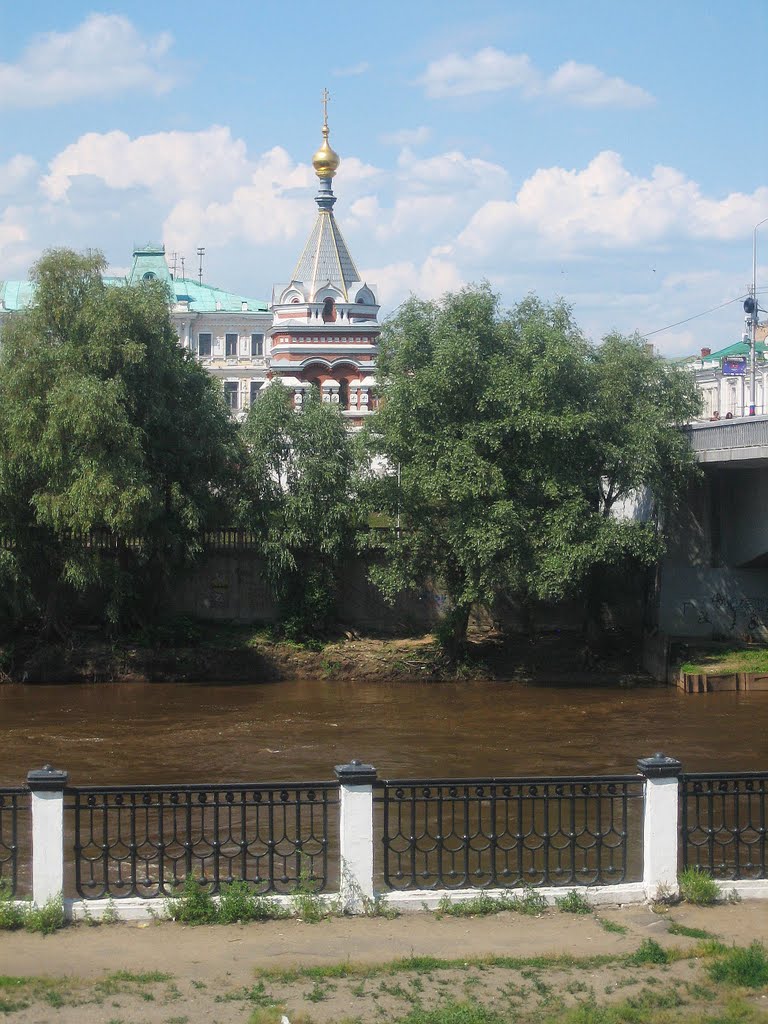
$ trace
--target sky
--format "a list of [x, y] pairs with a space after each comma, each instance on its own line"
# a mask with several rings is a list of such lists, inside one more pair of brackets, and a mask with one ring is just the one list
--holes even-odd
[[[768, 0], [486, 0], [477, 6], [446, 0], [277, 4], [268, 0], [101, 3], [0, 0], [0, 279], [20, 279], [46, 247], [100, 248], [117, 275], [129, 268], [133, 246], [159, 240], [196, 277], [199, 245], [205, 247], [204, 280], [222, 288], [269, 302], [274, 284], [288, 281], [316, 215], [311, 157], [321, 141], [322, 89], [329, 89], [330, 142], [343, 160], [334, 182], [337, 219], [362, 276], [377, 287], [384, 316], [411, 294], [428, 299], [486, 279], [509, 307], [532, 291], [547, 301], [564, 298], [586, 335], [596, 342], [612, 331], [639, 332], [669, 357], [739, 341], [745, 326], [741, 301], [752, 283], [753, 230], [768, 214]], [[768, 223], [757, 229], [758, 291], [768, 308]]]

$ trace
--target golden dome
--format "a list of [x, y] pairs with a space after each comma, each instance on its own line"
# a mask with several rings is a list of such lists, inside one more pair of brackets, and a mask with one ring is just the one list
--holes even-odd
[[328, 140], [329, 130], [326, 124], [323, 127], [323, 143], [313, 156], [312, 161], [315, 172], [320, 179], [330, 179], [335, 175], [340, 163], [340, 158], [336, 152], [330, 146]]

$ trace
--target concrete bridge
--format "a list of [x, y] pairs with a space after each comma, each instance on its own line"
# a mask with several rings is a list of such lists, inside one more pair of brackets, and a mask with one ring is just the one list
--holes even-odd
[[742, 466], [768, 464], [768, 415], [693, 424], [686, 428], [693, 448], [699, 462], [705, 465], [736, 463]]
[[667, 635], [768, 641], [768, 415], [694, 424], [686, 428], [704, 474], [691, 487], [670, 530], [670, 547], [661, 567], [659, 602], [659, 626]]

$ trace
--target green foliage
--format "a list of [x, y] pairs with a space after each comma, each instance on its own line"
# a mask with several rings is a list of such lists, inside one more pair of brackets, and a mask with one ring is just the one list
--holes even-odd
[[714, 936], [705, 930], [684, 925], [674, 921], [670, 921], [667, 930], [670, 935], [679, 935], [685, 937], [703, 940], [710, 939]]
[[192, 875], [188, 875], [185, 880], [178, 895], [165, 900], [165, 907], [167, 915], [171, 920], [193, 925], [214, 923], [217, 918], [217, 907], [209, 891]]
[[260, 540], [269, 580], [280, 602], [282, 633], [291, 640], [302, 640], [325, 631], [334, 620], [337, 587], [342, 558], [351, 549], [355, 518], [353, 498], [354, 448], [339, 411], [310, 390], [300, 414], [293, 410], [291, 394], [277, 381], [265, 390], [259, 401], [252, 406], [242, 432], [247, 452], [237, 513], [238, 523], [255, 531]]
[[687, 902], [702, 906], [709, 906], [715, 903], [720, 897], [720, 890], [718, 885], [706, 871], [695, 866], [686, 868], [680, 872], [678, 880], [681, 897]]
[[748, 947], [735, 947], [729, 950], [722, 956], [706, 967], [713, 981], [752, 988], [760, 988], [768, 985], [768, 956], [762, 943], [754, 942]]
[[62, 895], [52, 898], [40, 907], [34, 904], [14, 900], [7, 884], [0, 881], [0, 930], [17, 930], [22, 928], [30, 932], [48, 935], [64, 927], [65, 923]]
[[644, 939], [641, 943], [638, 949], [634, 953], [627, 956], [625, 962], [629, 965], [635, 966], [648, 965], [664, 965], [670, 963], [671, 958], [668, 952], [653, 939]]
[[291, 912], [274, 900], [254, 892], [246, 881], [235, 881], [222, 888], [216, 919], [218, 923], [224, 924], [253, 921], [271, 920], [289, 917]]
[[497, 897], [486, 893], [480, 893], [467, 899], [455, 901], [448, 896], [442, 897], [437, 905], [436, 916], [469, 917], [486, 916], [508, 911], [534, 916], [546, 910], [548, 905], [546, 899], [533, 889], [525, 888], [524, 890], [511, 892]]
[[[30, 310], [13, 316], [4, 328], [0, 350], [0, 533], [14, 542], [13, 554], [0, 565], [3, 580], [12, 579], [16, 615], [34, 605], [50, 631], [62, 632], [69, 595], [97, 586], [103, 594], [106, 618], [113, 623], [137, 619], [159, 606], [169, 573], [198, 550], [200, 532], [224, 502], [240, 450], [216, 383], [179, 345], [168, 315], [168, 295], [158, 283], [106, 288], [101, 277], [105, 264], [101, 254], [56, 250], [46, 253], [34, 267], [35, 301]], [[141, 537], [141, 545], [119, 544], [117, 557], [82, 543], [77, 535], [99, 530], [123, 538]]]
[[555, 905], [561, 912], [575, 914], [588, 914], [592, 913], [592, 907], [587, 898], [581, 893], [574, 889], [563, 896], [555, 898]]
[[382, 458], [391, 469], [384, 477], [372, 472], [366, 488], [368, 515], [400, 523], [401, 530], [376, 532], [365, 543], [383, 556], [370, 575], [389, 599], [434, 578], [446, 592], [451, 606], [438, 634], [446, 654], [454, 661], [462, 656], [470, 608], [506, 594], [528, 609], [534, 599], [554, 600], [596, 587], [602, 570], [612, 565], [651, 565], [662, 550], [655, 517], [645, 524], [610, 516], [613, 507], [647, 487], [652, 488], [657, 512], [668, 509], [694, 462], [686, 438], [674, 428], [699, 406], [690, 377], [648, 354], [640, 338], [610, 337], [596, 350], [585, 341], [565, 304], [546, 305], [531, 296], [505, 314], [488, 286], [465, 289], [433, 304], [410, 299], [384, 327], [378, 369], [383, 404], [366, 429], [369, 459]]
[[188, 875], [179, 894], [166, 900], [165, 907], [167, 918], [187, 924], [227, 924], [280, 919], [290, 917], [290, 910], [282, 906], [275, 900], [255, 892], [246, 881], [235, 881], [222, 887], [220, 898], [216, 901], [207, 889], [194, 876]]

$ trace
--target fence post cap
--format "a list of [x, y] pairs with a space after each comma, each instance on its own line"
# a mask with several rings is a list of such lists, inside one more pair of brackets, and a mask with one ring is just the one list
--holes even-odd
[[376, 779], [377, 774], [374, 766], [369, 764], [365, 764], [356, 759], [354, 759], [347, 764], [335, 766], [336, 775], [340, 782], [346, 785], [372, 784]]
[[27, 784], [30, 789], [39, 791], [44, 790], [62, 790], [66, 787], [68, 780], [68, 772], [55, 769], [49, 763], [40, 769], [34, 769], [28, 772], [27, 779]]
[[682, 771], [682, 766], [680, 761], [661, 752], [655, 752], [652, 756], [638, 759], [637, 764], [637, 768], [640, 773], [648, 778], [678, 777]]

